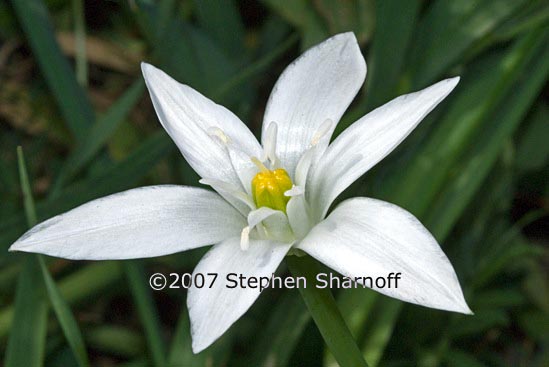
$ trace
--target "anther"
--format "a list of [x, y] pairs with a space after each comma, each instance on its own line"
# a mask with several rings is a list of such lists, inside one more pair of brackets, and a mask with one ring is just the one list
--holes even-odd
[[218, 138], [223, 144], [229, 144], [230, 142], [230, 138], [218, 127], [214, 126], [210, 126], [207, 130], [208, 135], [212, 137]]
[[269, 170], [259, 159], [255, 157], [251, 157], [251, 161], [257, 166], [260, 171], [264, 173], [269, 172]]
[[315, 133], [311, 141], [311, 145], [314, 146], [326, 135], [331, 128], [333, 124], [332, 120], [330, 119], [326, 119], [320, 126]]
[[249, 239], [250, 227], [246, 226], [247, 227], [244, 227], [241, 233], [240, 246], [243, 251], [244, 251], [248, 250], [249, 246]]

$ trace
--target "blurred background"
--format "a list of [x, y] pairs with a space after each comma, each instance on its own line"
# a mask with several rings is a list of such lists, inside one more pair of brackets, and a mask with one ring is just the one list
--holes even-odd
[[421, 89], [441, 79], [459, 74], [462, 78], [457, 88], [394, 153], [351, 187], [341, 197], [365, 195], [396, 203], [415, 214], [434, 234], [453, 263], [474, 316], [466, 316], [404, 304], [366, 289], [335, 291], [338, 305], [370, 366], [549, 366], [549, 297], [547, 244], [549, 237], [549, 139], [547, 79], [549, 68], [549, 4], [543, 0], [360, 0], [232, 1], [228, 0], [158, 1], [13, 0], [0, 2], [0, 354], [5, 366], [272, 366], [336, 366], [296, 290], [267, 290], [245, 316], [203, 354], [192, 355], [184, 290], [151, 292], [147, 278], [155, 272], [191, 272], [206, 248], [156, 259], [113, 262], [83, 262], [48, 258], [40, 264], [33, 255], [6, 252], [10, 244], [28, 228], [15, 148], [23, 147], [39, 221], [95, 198], [137, 186], [152, 184], [198, 185], [198, 179], [160, 126], [144, 87], [139, 65], [145, 59], [233, 111], [258, 135], [268, 93], [282, 70], [304, 50], [334, 34], [350, 30], [356, 34], [369, 67], [366, 84], [338, 126], [337, 134], [359, 117], [400, 94]]

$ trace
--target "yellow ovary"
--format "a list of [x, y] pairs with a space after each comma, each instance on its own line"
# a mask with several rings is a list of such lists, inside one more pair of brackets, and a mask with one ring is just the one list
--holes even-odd
[[254, 201], [257, 207], [267, 207], [285, 212], [286, 212], [286, 205], [290, 198], [290, 197], [284, 195], [285, 192], [291, 189], [293, 185], [291, 179], [286, 171], [281, 168], [274, 170], [268, 170], [263, 166], [261, 170], [252, 180], [252, 193]]

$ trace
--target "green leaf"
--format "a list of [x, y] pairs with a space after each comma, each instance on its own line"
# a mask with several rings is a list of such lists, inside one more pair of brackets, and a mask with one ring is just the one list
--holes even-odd
[[72, 9], [74, 25], [75, 42], [76, 56], [75, 54], [76, 63], [75, 67], [76, 71], [76, 78], [79, 84], [84, 88], [87, 86], [88, 78], [88, 73], [86, 49], [86, 40], [85, 17], [83, 0], [72, 0]]
[[148, 283], [144, 276], [145, 270], [141, 263], [137, 260], [130, 260], [122, 262], [126, 274], [139, 317], [142, 323], [150, 353], [155, 367], [161, 367], [166, 365], [165, 357], [164, 344], [161, 334], [157, 311], [153, 301], [150, 288], [148, 287]]
[[[451, 97], [452, 105], [441, 122], [437, 124], [437, 128], [428, 142], [423, 144], [421, 149], [403, 171], [398, 173], [394, 182], [399, 187], [386, 187], [386, 196], [390, 196], [391, 201], [403, 206], [417, 215], [421, 216], [429, 206], [438, 191], [443, 187], [445, 180], [451, 172], [453, 166], [468, 148], [471, 141], [482, 128], [484, 123], [494, 112], [510, 91], [537, 51], [544, 38], [540, 32], [532, 32], [517, 42], [510, 52], [506, 54], [501, 58], [489, 59], [467, 75]], [[406, 185], [397, 184], [405, 181]]]
[[207, 362], [206, 360], [209, 356], [206, 351], [195, 356], [192, 350], [192, 345], [190, 331], [190, 322], [187, 309], [184, 307], [180, 314], [168, 355], [168, 367], [180, 367], [192, 365], [199, 366], [205, 366]]
[[88, 329], [84, 333], [84, 337], [88, 345], [95, 350], [99, 350], [108, 354], [123, 357], [130, 357], [143, 356], [146, 349], [145, 342], [140, 334], [123, 327], [110, 325], [102, 325], [97, 327]]
[[77, 141], [83, 141], [94, 120], [94, 114], [93, 109], [83, 89], [78, 85], [74, 73], [67, 60], [61, 51], [56, 41], [54, 31], [49, 19], [47, 8], [41, 0], [12, 0], [12, 4], [41, 70], [56, 100], [65, 121]]
[[82, 144], [78, 146], [74, 150], [64, 163], [62, 168], [50, 193], [51, 198], [56, 196], [64, 184], [78, 173], [99, 151], [103, 147], [125, 119], [142, 95], [144, 90], [144, 81], [140, 78], [111, 106], [104, 116], [100, 117], [90, 130]]
[[516, 168], [524, 171], [540, 169], [549, 161], [549, 146], [546, 142], [546, 137], [549, 136], [549, 124], [547, 124], [547, 116], [549, 116], [549, 107], [545, 104], [541, 103], [535, 107], [532, 117], [531, 117], [525, 130], [517, 144]]
[[[23, 366], [34, 367], [42, 366], [44, 358], [45, 348], [48, 307], [44, 292], [44, 285], [39, 270], [39, 264], [35, 255], [26, 255], [23, 269], [19, 277], [15, 298], [15, 311], [13, 316], [14, 324], [18, 327], [12, 328], [7, 344], [4, 362], [6, 367], [19, 367]], [[29, 227], [36, 223], [36, 215], [30, 186], [24, 159], [22, 148], [18, 147], [17, 152], [21, 186], [23, 192], [25, 209]]]
[[299, 0], [282, 2], [275, 0], [263, 0], [263, 2], [275, 12], [292, 24], [297, 27], [302, 37], [302, 42], [301, 49], [305, 50], [329, 37], [329, 33], [322, 19], [316, 12], [312, 3], [306, 0]]
[[455, 172], [459, 172], [456, 177], [449, 178], [438, 198], [437, 203], [429, 212], [427, 217], [431, 230], [438, 235], [446, 236], [474, 194], [478, 189], [495, 163], [505, 143], [509, 141], [530, 108], [547, 79], [549, 72], [549, 50], [545, 47], [549, 37], [543, 36], [538, 47], [541, 52], [535, 57], [527, 70], [532, 70], [513, 88], [513, 92], [501, 103], [494, 116], [486, 121], [491, 123], [484, 127], [485, 131], [479, 138], [471, 151], [461, 160], [467, 163], [462, 167], [458, 166]]
[[266, 324], [259, 327], [259, 331], [257, 337], [253, 340], [256, 340], [250, 359], [246, 364], [250, 366], [260, 366], [264, 367], [273, 366], [286, 366], [288, 363], [306, 327], [310, 320], [310, 314], [303, 305], [302, 300], [296, 296], [295, 291], [289, 289], [273, 307], [269, 308], [270, 315]]
[[493, 327], [503, 327], [509, 324], [509, 319], [505, 311], [501, 309], [492, 309], [490, 310], [481, 310], [472, 315], [465, 317], [460, 317], [457, 321], [452, 324], [451, 328], [449, 328], [451, 335], [455, 338], [469, 336], [481, 333]]
[[70, 309], [50, 274], [42, 256], [37, 255], [42, 274], [46, 287], [50, 302], [68, 342], [78, 362], [79, 366], [84, 367], [90, 365], [81, 332], [75, 319]]
[[17, 287], [14, 304], [13, 323], [16, 327], [12, 328], [8, 339], [4, 363], [5, 367], [42, 367], [44, 360], [48, 306], [43, 288], [43, 282], [36, 256], [32, 255], [27, 255], [24, 260], [24, 267], [19, 277]]
[[[410, 41], [420, 8], [420, 1], [414, 0], [407, 1], [395, 0], [376, 0], [375, 5], [375, 16], [376, 24], [371, 49], [368, 60], [368, 73], [365, 98], [366, 102], [365, 112], [385, 103], [394, 96], [405, 60]], [[399, 14], [398, 18], [394, 14]]]
[[414, 54], [411, 62], [412, 68], [412, 85], [416, 87], [423, 87], [430, 83], [460, 59], [464, 52], [476, 42], [493, 30], [503, 21], [525, 4], [524, 0], [513, 1], [501, 0], [469, 0], [455, 1], [437, 0], [429, 9], [418, 28], [418, 33], [414, 47]]
[[194, 0], [196, 11], [197, 19], [202, 28], [215, 40], [217, 44], [223, 47], [227, 53], [237, 59], [242, 58], [244, 49], [244, 29], [236, 3], [232, 0], [219, 1], [215, 0]]
[[[83, 301], [105, 290], [121, 277], [121, 271], [118, 263], [111, 261], [104, 261], [85, 266], [77, 271], [59, 281], [59, 290], [63, 298], [70, 304], [75, 304]], [[14, 317], [16, 306], [9, 306], [0, 310], [0, 339], [2, 339], [10, 330], [15, 321]], [[36, 274], [40, 273], [39, 268], [35, 269]], [[86, 288], [81, 285], [86, 283]]]
[[187, 309], [184, 306], [179, 317], [175, 332], [171, 343], [168, 358], [168, 367], [184, 367], [188, 366], [215, 367], [223, 367], [228, 365], [227, 361], [229, 353], [232, 347], [232, 337], [230, 332], [224, 335], [223, 342], [217, 342], [198, 354], [194, 354], [192, 350], [192, 344], [190, 332], [191, 327]]
[[[412, 164], [403, 171], [397, 171], [395, 181], [401, 184], [395, 187], [385, 186], [385, 196], [389, 201], [397, 203], [408, 209], [412, 209], [420, 219], [424, 217], [436, 194], [449, 175], [453, 164], [462, 153], [475, 143], [472, 139], [475, 129], [479, 129], [494, 110], [497, 103], [503, 100], [504, 91], [509, 90], [514, 82], [520, 77], [520, 72], [527, 69], [528, 63], [543, 44], [543, 35], [536, 31], [524, 38], [502, 59], [495, 63], [497, 68], [488, 69], [492, 72], [462, 85], [462, 91], [437, 131], [423, 148], [424, 152], [417, 155]], [[373, 366], [377, 364], [389, 340], [402, 306], [401, 302], [391, 300], [379, 299], [383, 306], [379, 308], [381, 313], [376, 315], [377, 322], [369, 327], [368, 333], [373, 336], [367, 337], [362, 347], [363, 354]], [[455, 194], [451, 205], [461, 208], [454, 213], [460, 214], [471, 198], [467, 196], [465, 201], [462, 196]], [[434, 232], [439, 240], [443, 240], [449, 232], [442, 228]], [[452, 216], [453, 220], [448, 222], [449, 228], [454, 225], [458, 216]], [[486, 97], [486, 88], [492, 88], [492, 96]], [[431, 229], [429, 220], [425, 224]], [[483, 94], [485, 101], [480, 104]], [[429, 219], [435, 221], [436, 217]], [[462, 120], [461, 124], [456, 122]]]
[[330, 290], [315, 287], [318, 268], [316, 261], [308, 256], [299, 257], [295, 256], [290, 256], [286, 258], [286, 262], [291, 272], [294, 277], [305, 277], [308, 286], [298, 288], [306, 305], [322, 336], [328, 347], [341, 367], [352, 367], [367, 366], [358, 347], [341, 314]]
[[455, 349], [451, 349], [446, 352], [445, 359], [449, 367], [484, 367], [485, 365], [475, 358], [475, 356], [469, 353]]

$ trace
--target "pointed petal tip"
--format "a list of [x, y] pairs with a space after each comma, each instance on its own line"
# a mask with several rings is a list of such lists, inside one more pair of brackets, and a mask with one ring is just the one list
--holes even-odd
[[29, 252], [28, 249], [29, 248], [26, 249], [24, 248], [29, 246], [25, 246], [25, 245], [21, 238], [15, 242], [8, 248], [8, 252]]
[[146, 62], [141, 62], [141, 65], [140, 63], [142, 73], [145, 78], [146, 82], [149, 77], [150, 79], [151, 74], [157, 72], [161, 70], [157, 68], [153, 65]]
[[140, 64], [141, 70], [143, 74], [145, 74], [151, 65], [143, 61]]
[[462, 306], [461, 304], [461, 309], [458, 311], [457, 312], [467, 315], [474, 315], [474, 313], [466, 303], [464, 300]]
[[440, 82], [433, 84], [433, 86], [438, 85], [442, 87], [445, 91], [444, 95], [446, 96], [452, 92], [458, 84], [460, 80], [460, 76], [455, 76], [457, 77], [448, 78], [440, 81]]
[[192, 342], [192, 350], [193, 354], [198, 354], [208, 347], [208, 345], [204, 345], [204, 343], [197, 343], [193, 337]]
[[[471, 310], [466, 301], [462, 293], [460, 296], [455, 297], [455, 306], [448, 308], [448, 312], [449, 311], [455, 312], [467, 315], [474, 315], [473, 311]], [[460, 292], [461, 293], [461, 289]]]
[[354, 41], [354, 43], [358, 44], [358, 41], [354, 32], [350, 31], [346, 32], [344, 32], [336, 34], [330, 38], [335, 39], [337, 39], [343, 41], [349, 42], [350, 41]]

